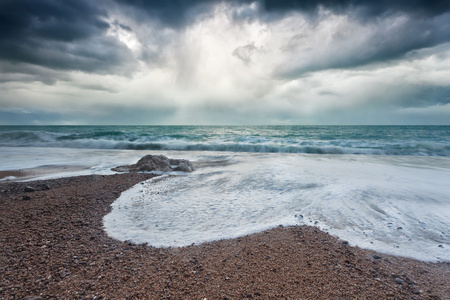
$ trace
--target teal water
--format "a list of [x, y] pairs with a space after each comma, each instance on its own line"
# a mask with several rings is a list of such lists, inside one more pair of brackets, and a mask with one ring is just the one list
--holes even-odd
[[44, 147], [104, 149], [157, 150], [202, 151], [253, 152], [266, 153], [303, 153], [326, 154], [362, 154], [440, 156], [450, 156], [450, 126], [0, 126], [0, 147]]

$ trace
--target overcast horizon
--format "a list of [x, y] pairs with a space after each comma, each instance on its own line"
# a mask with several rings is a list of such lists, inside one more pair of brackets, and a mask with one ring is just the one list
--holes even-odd
[[450, 125], [450, 4], [447, 0], [433, 1], [291, 0], [287, 1], [213, 0], [170, 1], [110, 0], [89, 1], [85, 0], [5, 0], [0, 3], [0, 125], [278, 125]]

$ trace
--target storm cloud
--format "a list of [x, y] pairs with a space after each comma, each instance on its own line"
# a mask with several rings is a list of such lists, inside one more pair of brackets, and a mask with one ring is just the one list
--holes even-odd
[[267, 11], [279, 11], [302, 10], [311, 12], [316, 10], [320, 7], [330, 9], [338, 13], [345, 13], [350, 9], [355, 9], [361, 14], [366, 17], [374, 17], [385, 14], [389, 14], [399, 12], [411, 13], [417, 16], [427, 16], [427, 17], [439, 15], [449, 11], [450, 10], [448, 1], [444, 0], [399, 0], [395, 1], [381, 0], [320, 0], [264, 0], [264, 6]]
[[[85, 72], [96, 72], [104, 74], [113, 73], [126, 74], [130, 72], [128, 65], [132, 62], [129, 50], [116, 40], [104, 34], [111, 27], [105, 20], [108, 14], [105, 9], [91, 1], [79, 0], [58, 1], [54, 0], [8, 0], [0, 2], [0, 60], [12, 63], [9, 67], [19, 64], [35, 65], [57, 70], [73, 70]], [[17, 72], [23, 72], [24, 65], [17, 66]], [[4, 68], [4, 72], [11, 72]], [[33, 69], [28, 72], [33, 73]]]
[[103, 123], [107, 124], [133, 122], [155, 124], [248, 124], [390, 123], [450, 123], [450, 98], [450, 4], [446, 1], [285, 0], [243, 0], [176, 0], [172, 1], [110, 0], [91, 1], [85, 0], [4, 0], [0, 5], [0, 124], [23, 123], [86, 123]]

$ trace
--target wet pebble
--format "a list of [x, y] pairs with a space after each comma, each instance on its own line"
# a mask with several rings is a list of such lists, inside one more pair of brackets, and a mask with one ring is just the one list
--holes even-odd
[[30, 192], [34, 192], [36, 190], [34, 188], [30, 186], [27, 186], [24, 188], [24, 192], [28, 192], [26, 193]]
[[40, 186], [42, 190], [50, 190], [50, 186], [49, 185], [44, 183], [45, 184], [41, 184]]

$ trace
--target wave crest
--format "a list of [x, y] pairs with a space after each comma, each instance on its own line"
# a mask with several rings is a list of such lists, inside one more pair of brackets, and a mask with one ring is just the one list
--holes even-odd
[[[448, 156], [450, 156], [450, 142], [440, 133], [430, 131], [428, 135], [415, 135], [411, 132], [403, 133], [399, 131], [389, 135], [375, 127], [370, 133], [367, 128], [355, 133], [356, 127], [350, 127], [346, 134], [332, 135], [329, 128], [318, 128], [314, 131], [306, 127], [304, 131], [287, 128], [257, 128], [252, 127], [251, 130], [231, 130], [226, 127], [211, 128], [207, 127], [179, 127], [175, 129], [169, 127], [135, 128], [119, 127], [113, 129], [106, 127], [99, 130], [94, 127], [71, 127], [55, 130], [10, 130], [0, 131], [0, 147], [52, 147], [98, 149], [160, 150], [199, 151], [249, 152], [268, 153], [300, 153], [323, 154], [355, 154], [388, 155]], [[448, 130], [442, 131], [448, 135]]]

